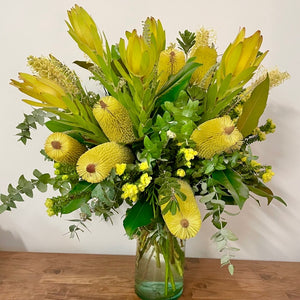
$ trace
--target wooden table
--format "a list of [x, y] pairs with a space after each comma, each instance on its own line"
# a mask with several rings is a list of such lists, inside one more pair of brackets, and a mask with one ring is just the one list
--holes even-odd
[[[134, 268], [135, 260], [134, 256], [73, 254], [37, 253], [15, 252], [0, 252], [0, 299], [5, 300], [54, 299], [52, 300], [71, 299], [135, 300], [139, 299], [134, 292]], [[230, 276], [226, 268], [220, 269], [218, 259], [202, 259], [188, 258], [186, 262], [185, 275], [185, 286], [183, 296], [179, 299], [237, 299], [241, 300], [254, 299], [258, 300], [263, 299], [277, 300], [294, 299], [300, 300], [300, 263], [286, 262], [244, 261], [238, 260], [234, 261], [235, 269], [235, 276]]]

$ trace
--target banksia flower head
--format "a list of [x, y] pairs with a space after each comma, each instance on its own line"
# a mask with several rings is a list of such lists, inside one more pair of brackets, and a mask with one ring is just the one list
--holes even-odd
[[71, 165], [75, 165], [79, 157], [86, 151], [86, 147], [73, 138], [61, 132], [57, 132], [50, 135], [47, 139], [45, 143], [45, 151], [48, 156], [57, 162]]
[[111, 96], [108, 96], [101, 98], [99, 102], [94, 105], [93, 113], [96, 119], [103, 131], [110, 141], [112, 141], [127, 144], [132, 142], [136, 139], [133, 130], [133, 126], [128, 112], [126, 109], [118, 100]]
[[90, 57], [94, 63], [98, 64], [97, 55], [103, 57], [103, 41], [101, 36], [98, 32], [97, 27], [95, 23], [88, 13], [81, 7], [76, 4], [69, 12], [68, 10], [68, 15], [70, 23], [66, 22], [68, 26], [69, 30], [68, 32], [78, 45], [78, 47]]
[[215, 154], [219, 154], [223, 152], [228, 152], [233, 151], [239, 149], [242, 143], [243, 136], [234, 125], [234, 124], [229, 116], [225, 116], [218, 118], [212, 119], [201, 124], [192, 132], [191, 138], [196, 144], [196, 150], [198, 151], [198, 155], [203, 158], [208, 159], [212, 158]]
[[28, 104], [33, 106], [46, 107], [52, 107], [66, 109], [67, 107], [62, 98], [67, 95], [66, 94], [62, 87], [52, 80], [45, 78], [43, 78], [24, 73], [19, 73], [19, 78], [24, 82], [19, 82], [15, 80], [11, 80], [11, 84], [16, 87], [22, 92], [42, 102], [31, 101], [33, 100], [27, 100], [23, 99], [24, 102]]
[[165, 32], [159, 19], [157, 21], [152, 17], [148, 17], [144, 23], [143, 30], [143, 36], [146, 41], [148, 45], [153, 44], [156, 50], [156, 55], [158, 60], [160, 52], [164, 50], [166, 41]]
[[119, 50], [121, 58], [124, 64], [130, 73], [138, 77], [146, 77], [152, 72], [154, 65], [156, 61], [156, 50], [153, 44], [148, 45], [146, 41], [143, 36], [138, 36], [136, 30], [133, 30], [132, 33], [126, 31], [126, 34], [128, 41], [127, 47], [125, 47], [125, 41], [121, 37], [119, 44]]
[[182, 69], [185, 64], [185, 55], [183, 51], [179, 51], [172, 46], [168, 48], [168, 49], [161, 52], [159, 57], [158, 66], [158, 76], [159, 84], [158, 89], [160, 89], [165, 83], [168, 79], [170, 75], [173, 75], [177, 73]]
[[55, 82], [62, 87], [65, 92], [74, 95], [78, 94], [80, 92], [77, 84], [79, 80], [75, 72], [71, 71], [67, 66], [60, 62], [60, 61], [50, 54], [49, 58], [43, 57], [39, 57], [29, 56], [27, 59], [29, 65], [34, 73], [43, 78], [49, 79]]
[[132, 163], [133, 159], [133, 155], [129, 148], [118, 144], [114, 142], [108, 142], [99, 145], [89, 150], [82, 155], [79, 159], [77, 163], [77, 173], [85, 180], [92, 183], [97, 183], [102, 181], [110, 175], [112, 168], [115, 168], [116, 164], [125, 164]]
[[[182, 200], [181, 198], [176, 195], [176, 199], [178, 202], [180, 211], [179, 209], [174, 216], [169, 210], [163, 217], [165, 222], [168, 228], [173, 235], [181, 239], [188, 239], [196, 235], [200, 229], [201, 225], [201, 215], [195, 198], [192, 189], [188, 183], [182, 180], [177, 179], [180, 186], [180, 191], [186, 195], [186, 199]], [[161, 205], [161, 210], [163, 210], [167, 204], [166, 202], [165, 204]]]
[[207, 89], [208, 86], [212, 77], [212, 72], [209, 72], [214, 65], [216, 64], [217, 60], [217, 53], [213, 45], [213, 41], [214, 39], [212, 31], [207, 30], [202, 27], [196, 34], [196, 40], [194, 45], [192, 48], [189, 57], [196, 57], [195, 62], [203, 64], [197, 68], [193, 74], [191, 78], [191, 83], [194, 84], [201, 85], [202, 88]]

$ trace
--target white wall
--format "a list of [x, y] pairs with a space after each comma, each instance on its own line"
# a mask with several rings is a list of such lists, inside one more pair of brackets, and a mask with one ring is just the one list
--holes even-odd
[[[34, 168], [47, 172], [53, 172], [52, 166], [44, 162], [39, 152], [48, 133], [44, 127], [33, 134], [33, 139], [26, 147], [17, 140], [15, 126], [23, 120], [23, 112], [30, 112], [31, 108], [21, 102], [22, 96], [20, 92], [8, 84], [11, 77], [16, 79], [18, 71], [28, 71], [26, 64], [26, 57], [31, 54], [37, 56], [52, 53], [70, 66], [73, 61], [84, 57], [67, 33], [67, 27], [64, 22], [67, 10], [77, 3], [85, 7], [92, 15], [101, 30], [105, 32], [111, 43], [117, 42], [124, 32], [136, 27], [141, 28], [141, 21], [150, 15], [160, 18], [167, 32], [168, 42], [173, 42], [179, 30], [187, 29], [195, 30], [203, 26], [217, 30], [217, 43], [219, 54], [233, 39], [241, 26], [246, 26], [248, 35], [260, 28], [264, 37], [262, 49], [271, 50], [264, 62], [265, 67], [277, 66], [282, 70], [288, 70], [293, 78], [281, 86], [272, 90], [264, 118], [271, 116], [277, 125], [277, 132], [265, 142], [255, 146], [256, 153], [261, 156], [260, 162], [272, 165], [276, 175], [269, 185], [276, 194], [282, 196], [288, 204], [287, 208], [276, 202], [267, 207], [265, 203], [259, 208], [253, 200], [249, 200], [240, 215], [231, 219], [228, 227], [239, 236], [240, 240], [234, 244], [241, 249], [238, 258], [251, 259], [300, 261], [300, 240], [299, 227], [300, 223], [299, 178], [299, 108], [299, 57], [299, 21], [300, 1], [259, 0], [243, 1], [234, 0], [220, 1], [213, 0], [173, 1], [154, 0], [150, 1], [128, 0], [114, 0], [106, 1], [94, 0], [64, 1], [42, 0], [12, 1], [0, 1], [0, 56], [1, 62], [0, 83], [1, 87], [0, 132], [0, 192], [5, 193], [7, 185], [11, 182], [15, 184], [20, 174], [30, 177]], [[44, 201], [47, 195], [36, 193], [35, 197], [19, 204], [17, 210], [0, 215], [0, 250], [127, 254], [134, 254], [135, 242], [128, 240], [122, 227], [122, 218], [124, 210], [113, 219], [115, 225], [96, 219], [89, 225], [91, 231], [81, 235], [81, 241], [63, 236], [67, 231], [69, 216], [49, 218], [45, 212]], [[197, 237], [187, 243], [187, 255], [197, 257], [218, 257], [218, 253], [211, 243], [210, 238], [214, 231], [211, 223], [206, 221]], [[79, 70], [83, 77], [87, 83], [87, 74]], [[205, 214], [204, 206], [201, 213]]]

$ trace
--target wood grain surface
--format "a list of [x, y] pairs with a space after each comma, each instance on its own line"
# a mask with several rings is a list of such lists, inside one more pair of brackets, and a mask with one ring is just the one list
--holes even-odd
[[[51, 299], [55, 300], [70, 299], [137, 300], [134, 290], [134, 274], [135, 260], [134, 256], [73, 254], [38, 253], [18, 252], [0, 252], [0, 300], [6, 300]], [[259, 299], [282, 300], [290, 299], [300, 300], [300, 263], [286, 262], [246, 261], [234, 260], [235, 272], [234, 276], [230, 276], [226, 268], [220, 269], [219, 260], [211, 259], [186, 258], [184, 293], [180, 299], [219, 299], [224, 300], [231, 299], [236, 300]]]

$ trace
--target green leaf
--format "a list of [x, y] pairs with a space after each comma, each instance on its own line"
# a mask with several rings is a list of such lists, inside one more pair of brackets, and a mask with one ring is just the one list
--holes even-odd
[[95, 65], [92, 63], [91, 63], [84, 61], [75, 61], [72, 63], [74, 63], [83, 68], [88, 70]]
[[208, 194], [204, 196], [203, 195], [200, 199], [200, 202], [205, 204], [206, 203], [210, 201], [214, 198], [215, 194], [215, 192], [213, 192]]
[[221, 234], [226, 238], [231, 241], [235, 241], [238, 240], [238, 237], [231, 231], [227, 229], [223, 228], [221, 230]]
[[89, 206], [87, 203], [83, 203], [80, 208], [81, 212], [85, 214], [89, 217], [91, 217], [92, 214]]
[[228, 265], [228, 270], [231, 275], [235, 274], [234, 273], [234, 266], [231, 264]]
[[45, 124], [48, 129], [53, 132], [63, 132], [68, 131], [73, 129], [73, 127], [69, 125], [67, 125], [63, 122], [61, 122], [57, 120], [49, 120], [51, 121], [47, 121]]
[[78, 209], [86, 202], [90, 199], [90, 197], [86, 195], [83, 196], [78, 198], [76, 198], [70, 201], [67, 205], [62, 208], [61, 213], [64, 214], [68, 214]]
[[90, 183], [86, 181], [79, 181], [72, 189], [69, 193], [69, 195], [78, 194], [85, 192], [89, 192], [92, 191], [96, 184]]
[[216, 171], [212, 173], [212, 178], [227, 189], [234, 199], [236, 204], [238, 205], [240, 209], [242, 208], [246, 200], [248, 199], [249, 195], [249, 191], [247, 186], [243, 183], [241, 178], [239, 174], [233, 171], [234, 170], [226, 169], [228, 170], [220, 171]]
[[0, 204], [0, 214], [7, 210], [8, 206], [6, 204], [2, 204], [1, 206]]
[[127, 210], [127, 214], [123, 222], [123, 225], [127, 234], [131, 239], [137, 228], [150, 224], [154, 216], [152, 207], [150, 203], [146, 201], [138, 200], [135, 205], [131, 208]]
[[237, 127], [244, 137], [250, 135], [253, 130], [257, 127], [259, 120], [260, 116], [261, 116], [265, 109], [269, 92], [269, 75], [267, 78], [256, 87], [253, 91], [250, 97], [244, 105], [243, 107], [243, 111], [237, 122]]

